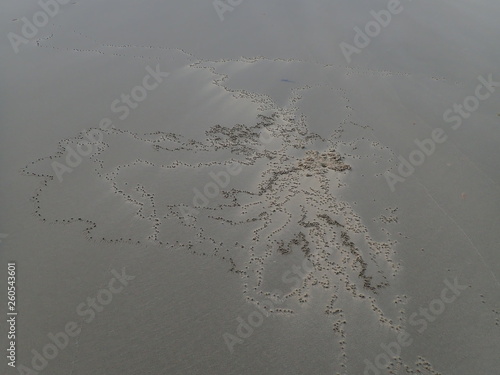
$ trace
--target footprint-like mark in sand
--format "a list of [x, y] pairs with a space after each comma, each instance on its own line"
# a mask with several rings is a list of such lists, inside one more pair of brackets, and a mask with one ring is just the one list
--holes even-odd
[[[339, 372], [347, 373], [349, 340], [345, 327], [350, 319], [348, 308], [350, 301], [362, 301], [367, 313], [388, 330], [398, 334], [403, 328], [406, 319], [401, 308], [406, 296], [390, 295], [398, 312], [385, 312], [378, 300], [387, 291], [400, 269], [396, 250], [397, 242], [390, 234], [391, 225], [397, 223], [396, 208], [389, 209], [378, 221], [385, 236], [373, 235], [352, 204], [340, 198], [339, 191], [348, 188], [346, 176], [356, 172], [355, 161], [371, 162], [370, 158], [356, 155], [356, 148], [363, 143], [381, 158], [393, 157], [388, 150], [370, 139], [369, 125], [359, 125], [366, 140], [349, 141], [342, 138], [345, 127], [358, 125], [352, 121], [352, 107], [343, 88], [332, 88], [345, 103], [345, 113], [335, 121], [332, 137], [326, 138], [310, 131], [307, 117], [297, 109], [297, 103], [312, 90], [324, 84], [293, 87], [286, 106], [279, 106], [268, 95], [228, 88], [226, 75], [217, 73], [214, 67], [218, 62], [192, 59], [189, 68], [207, 70], [215, 75], [214, 85], [249, 103], [257, 103], [259, 112], [253, 123], [211, 127], [203, 140], [188, 139], [179, 134], [159, 132], [140, 134], [115, 128], [104, 131], [102, 142], [94, 145], [93, 152], [60, 184], [52, 171], [52, 162], [64, 162], [67, 147], [83, 143], [83, 136], [61, 141], [59, 152], [36, 160], [22, 170], [25, 174], [40, 177], [43, 181], [34, 196], [35, 213], [42, 221], [60, 224], [83, 223], [87, 239], [104, 243], [125, 243], [156, 246], [166, 251], [181, 250], [200, 256], [215, 257], [228, 264], [228, 268], [240, 276], [243, 284], [242, 290], [249, 303], [257, 305], [267, 298], [280, 305], [268, 313], [283, 316], [300, 313], [303, 305], [311, 303], [312, 294], [321, 291], [323, 310], [331, 319], [333, 332], [338, 338]], [[395, 374], [438, 374], [424, 358], [419, 357], [412, 368], [396, 357], [387, 369]], [[303, 264], [305, 259], [309, 265], [298, 286], [283, 292], [281, 276], [291, 265]], [[231, 62], [250, 64], [266, 59], [242, 59]], [[114, 49], [113, 44], [101, 44], [94, 50], [104, 54], [104, 47]], [[53, 39], [49, 36], [36, 42], [39, 46]]]

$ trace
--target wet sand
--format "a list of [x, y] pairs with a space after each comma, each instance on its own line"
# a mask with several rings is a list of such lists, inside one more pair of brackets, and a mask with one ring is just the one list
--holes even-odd
[[[442, 114], [474, 93], [480, 77], [500, 77], [494, 34], [498, 5], [491, 2], [434, 4], [403, 3], [403, 10], [348, 63], [338, 44], [353, 41], [355, 26], [363, 27], [370, 19], [370, 10], [383, 10], [387, 3], [332, 4], [320, 1], [305, 5], [295, 2], [242, 2], [220, 20], [211, 2], [174, 5], [151, 3], [140, 5], [90, 2], [69, 3], [16, 54], [6, 37], [1, 43], [4, 70], [0, 77], [5, 94], [2, 100], [2, 232], [2, 260], [18, 262], [18, 365], [32, 366], [33, 349], [41, 353], [53, 334], [73, 320], [83, 329], [39, 373], [68, 374], [134, 374], [138, 373], [193, 374], [267, 374], [302, 373], [331, 374], [444, 374], [493, 374], [500, 365], [497, 355], [500, 329], [498, 204], [500, 176], [498, 169], [498, 102], [495, 90], [454, 130]], [[87, 322], [78, 306], [107, 287], [113, 271], [125, 268], [134, 278]], [[388, 173], [396, 174], [402, 157], [408, 160], [421, 141], [432, 137], [435, 128], [442, 128], [447, 137], [407, 176], [390, 188]], [[23, 15], [32, 16], [39, 8], [19, 5], [2, 16], [2, 33], [19, 32]], [[382, 366], [387, 347], [404, 332], [411, 342]], [[18, 373], [6, 364], [6, 374]], [[464, 289], [450, 287], [456, 280]]]

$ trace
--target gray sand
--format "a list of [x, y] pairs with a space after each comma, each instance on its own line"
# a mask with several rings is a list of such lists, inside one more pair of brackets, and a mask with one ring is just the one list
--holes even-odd
[[[404, 1], [385, 27], [346, 60], [340, 44], [355, 46], [355, 27], [362, 29], [375, 18], [370, 12], [388, 9], [388, 2], [290, 1], [243, 1], [219, 16], [212, 2], [195, 0], [182, 3], [68, 2], [15, 52], [7, 34], [22, 35], [23, 16], [30, 20], [42, 8], [37, 4], [4, 5], [0, 23], [1, 95], [1, 280], [7, 280], [7, 261], [17, 263], [16, 370], [3, 357], [1, 366], [6, 374], [89, 374], [394, 374], [491, 375], [499, 372], [500, 323], [499, 140], [498, 98], [500, 82], [498, 38], [500, 5], [493, 1], [424, 3]], [[71, 337], [64, 328], [71, 322], [80, 330]], [[8, 347], [6, 324], [0, 330], [3, 344]], [[2, 283], [0, 297], [4, 307], [8, 292]], [[52, 335], [68, 338], [52, 346]], [[462, 112], [453, 113], [455, 103], [462, 104]]]

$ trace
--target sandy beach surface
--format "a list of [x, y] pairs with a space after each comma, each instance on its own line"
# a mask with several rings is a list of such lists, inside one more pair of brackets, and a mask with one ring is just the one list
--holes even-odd
[[0, 330], [2, 346], [1, 373], [8, 375], [262, 374], [371, 375], [393, 374], [500, 375], [500, 171], [500, 105], [499, 3], [492, 0], [431, 2], [401, 1], [190, 0], [158, 2], [41, 0], [4, 3], [0, 18], [0, 164], [1, 168], [0, 263], [2, 319]]

